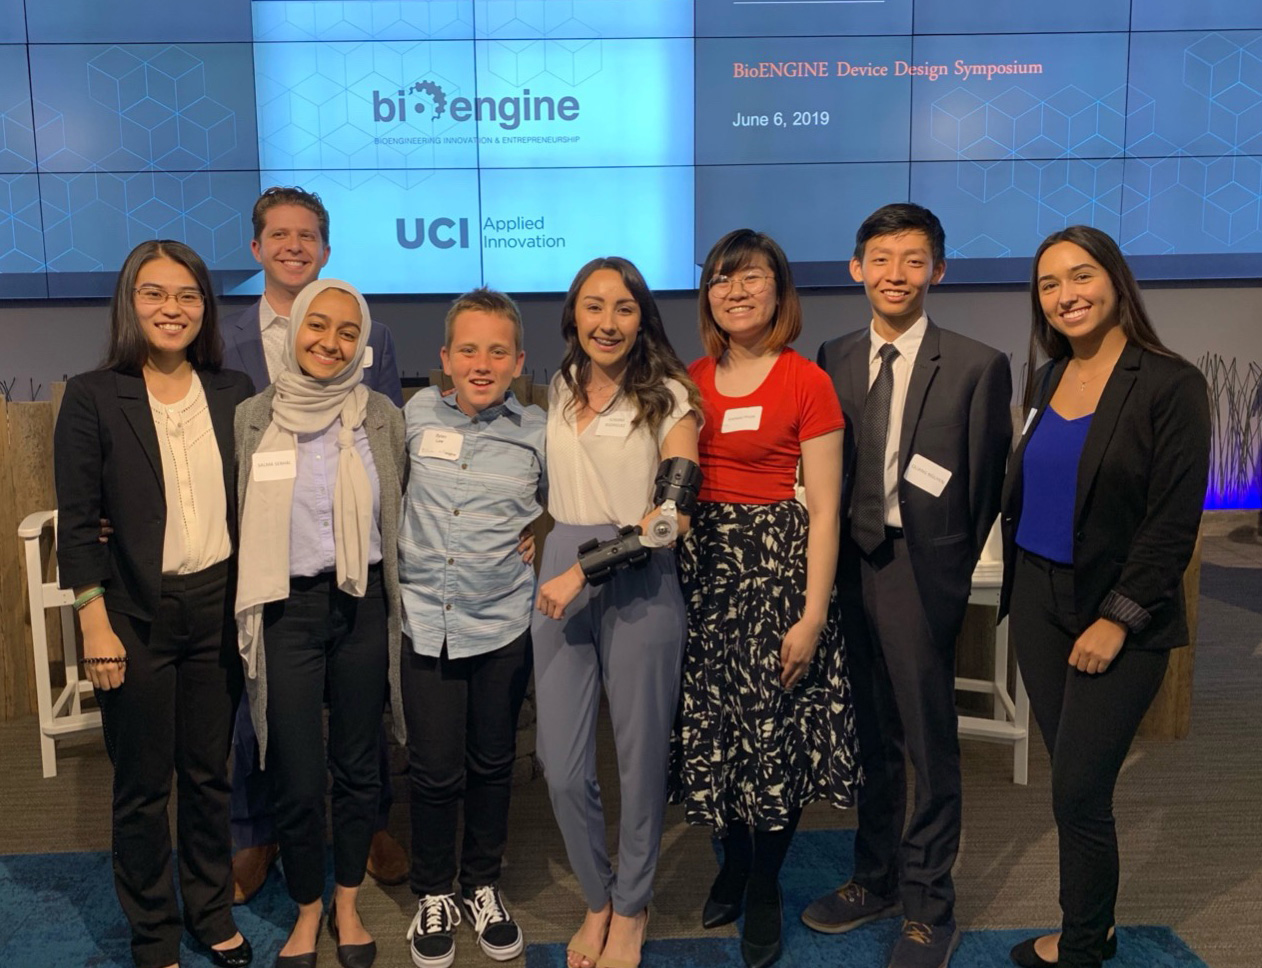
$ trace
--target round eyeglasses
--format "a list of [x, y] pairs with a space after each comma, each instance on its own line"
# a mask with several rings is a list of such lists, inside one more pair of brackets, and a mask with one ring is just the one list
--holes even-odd
[[739, 282], [744, 292], [749, 295], [757, 295], [763, 292], [773, 280], [773, 275], [759, 270], [750, 270], [730, 275], [716, 275], [710, 279], [707, 285], [710, 292], [719, 297], [726, 297], [731, 291], [734, 283]]

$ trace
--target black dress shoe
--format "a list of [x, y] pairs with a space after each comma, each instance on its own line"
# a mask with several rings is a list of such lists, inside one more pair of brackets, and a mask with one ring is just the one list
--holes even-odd
[[733, 903], [727, 903], [716, 900], [711, 893], [707, 898], [703, 907], [702, 918], [702, 926], [707, 929], [713, 929], [736, 921], [741, 915], [743, 908], [743, 899], [739, 899]]
[[378, 950], [375, 941], [362, 944], [341, 944], [336, 922], [336, 902], [329, 907], [328, 922], [329, 932], [336, 946], [336, 952], [339, 964], [344, 968], [372, 968]]
[[212, 962], [220, 968], [244, 968], [252, 962], [253, 954], [252, 948], [248, 941], [243, 938], [240, 944], [230, 949], [219, 949], [209, 948]]
[[[1020, 968], [1057, 968], [1058, 961], [1047, 961], [1037, 954], [1035, 947], [1036, 938], [1030, 938], [1019, 943], [1010, 950], [1010, 960]], [[1106, 939], [1102, 955], [1103, 960], [1110, 960], [1116, 956], [1118, 943], [1116, 932]]]
[[[777, 884], [774, 906], [764, 901], [748, 902], [741, 942], [741, 954], [747, 968], [767, 968], [778, 960], [782, 952], [782, 898]], [[767, 928], [769, 934], [750, 939], [751, 924], [756, 929]]]

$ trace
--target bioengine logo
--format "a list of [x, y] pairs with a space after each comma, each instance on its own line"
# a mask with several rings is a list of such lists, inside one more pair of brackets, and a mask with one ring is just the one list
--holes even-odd
[[488, 96], [473, 98], [462, 96], [450, 97], [440, 84], [429, 80], [420, 80], [391, 94], [383, 94], [378, 89], [372, 92], [373, 115], [376, 123], [431, 123], [446, 116], [456, 123], [472, 120], [497, 123], [504, 130], [517, 130], [523, 123], [558, 120], [568, 122], [578, 120], [582, 107], [576, 97], [568, 95], [557, 98], [532, 93], [529, 88], [523, 88], [519, 94], [497, 98]]

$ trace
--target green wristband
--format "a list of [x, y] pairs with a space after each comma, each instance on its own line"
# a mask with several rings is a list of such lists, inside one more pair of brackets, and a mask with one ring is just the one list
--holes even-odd
[[104, 595], [104, 588], [101, 586], [94, 586], [83, 593], [74, 600], [72, 606], [75, 611], [79, 611], [89, 603], [94, 600]]

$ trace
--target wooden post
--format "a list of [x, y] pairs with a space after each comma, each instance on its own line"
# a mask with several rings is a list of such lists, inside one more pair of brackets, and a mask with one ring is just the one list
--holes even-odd
[[1189, 640], [1187, 646], [1171, 650], [1167, 671], [1157, 695], [1140, 725], [1139, 735], [1153, 738], [1182, 739], [1188, 734], [1190, 727], [1197, 622], [1199, 610], [1199, 592], [1203, 531], [1198, 536], [1191, 561], [1183, 577], [1183, 588], [1186, 605]]
[[0, 720], [6, 721], [29, 714], [35, 707], [28, 689], [28, 682], [32, 681], [30, 660], [31, 652], [24, 635], [25, 597], [21, 546], [16, 532], [22, 516], [14, 500], [13, 476], [20, 458], [11, 445], [9, 429], [9, 412], [15, 406], [0, 396]]
[[[59, 383], [52, 387], [53, 402], [7, 403], [0, 399], [0, 722], [27, 715], [37, 711], [32, 642], [24, 558], [17, 534], [18, 525], [27, 514], [56, 507], [52, 465], [54, 415], [65, 387]], [[60, 623], [49, 623], [49, 655], [59, 664], [62, 656]], [[52, 555], [45, 549], [50, 571], [39, 578], [47, 582], [54, 577]], [[55, 665], [53, 671], [54, 685], [65, 672]]]

